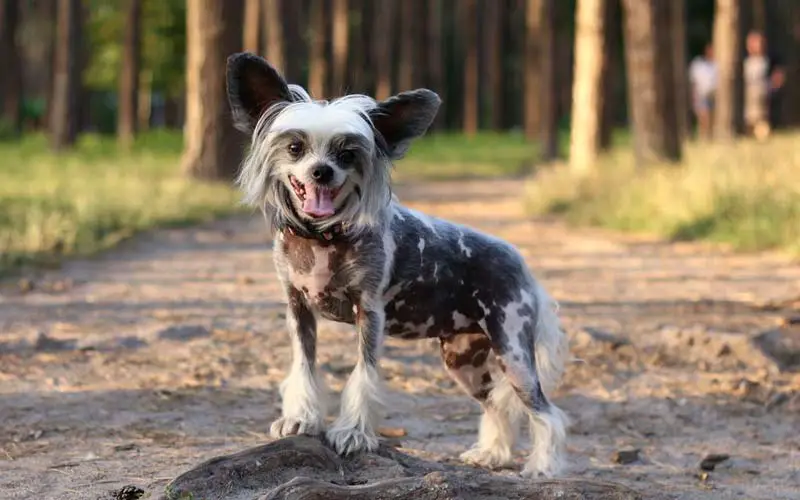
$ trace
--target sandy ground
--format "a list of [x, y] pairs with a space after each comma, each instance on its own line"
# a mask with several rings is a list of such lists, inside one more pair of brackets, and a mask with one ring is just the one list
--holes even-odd
[[[278, 385], [289, 364], [290, 349], [284, 329], [283, 309], [262, 221], [245, 217], [188, 229], [160, 231], [140, 237], [98, 258], [67, 263], [62, 269], [35, 276], [30, 283], [3, 283], [0, 297], [0, 498], [95, 498], [128, 484], [155, 488], [199, 461], [267, 441], [269, 424], [279, 413]], [[572, 417], [569, 475], [623, 482], [652, 497], [703, 498], [800, 498], [800, 374], [776, 371], [776, 365], [753, 347], [752, 336], [776, 327], [800, 309], [800, 266], [775, 255], [733, 255], [695, 245], [672, 245], [527, 220], [522, 214], [520, 181], [482, 181], [400, 187], [401, 199], [421, 210], [467, 223], [513, 241], [560, 304], [576, 357], [555, 399]], [[390, 415], [385, 424], [413, 453], [450, 461], [474, 441], [479, 407], [459, 392], [441, 368], [435, 343], [390, 340], [382, 363], [390, 392]], [[330, 386], [339, 391], [354, 361], [354, 336], [350, 328], [322, 322], [320, 362]], [[706, 475], [697, 466], [704, 456], [717, 453], [731, 456]], [[616, 464], [615, 453], [638, 448], [635, 462]]]

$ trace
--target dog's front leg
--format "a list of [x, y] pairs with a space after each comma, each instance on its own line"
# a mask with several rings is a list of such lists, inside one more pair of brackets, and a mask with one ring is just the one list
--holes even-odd
[[273, 422], [271, 429], [272, 436], [278, 438], [298, 434], [318, 435], [322, 432], [327, 411], [325, 383], [317, 376], [315, 364], [316, 359], [316, 319], [301, 292], [290, 286], [288, 293], [287, 324], [292, 344], [293, 359], [289, 374], [280, 387], [283, 408], [282, 417]]
[[383, 404], [381, 398], [381, 383], [378, 367], [378, 363], [383, 341], [385, 317], [383, 304], [378, 301], [369, 301], [361, 300], [357, 308], [356, 324], [358, 332], [358, 359], [356, 365], [347, 382], [342, 394], [340, 415], [327, 433], [327, 438], [337, 452], [343, 455], [365, 450], [372, 451], [378, 449], [377, 427]]

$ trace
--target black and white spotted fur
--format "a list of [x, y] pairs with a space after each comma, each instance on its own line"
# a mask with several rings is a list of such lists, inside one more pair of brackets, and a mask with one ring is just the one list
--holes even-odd
[[[439, 338], [445, 367], [461, 387], [483, 406], [478, 443], [461, 457], [467, 461], [492, 467], [510, 463], [520, 421], [528, 421], [533, 445], [523, 473], [553, 475], [560, 469], [567, 418], [546, 396], [561, 377], [566, 348], [555, 305], [529, 271], [520, 254], [509, 244], [466, 227], [430, 217], [402, 206], [390, 193], [390, 163], [403, 155], [412, 140], [426, 133], [441, 103], [436, 93], [423, 89], [402, 93], [380, 103], [366, 96], [348, 96], [329, 102], [312, 100], [302, 88], [289, 84], [264, 60], [251, 54], [234, 54], [228, 61], [228, 93], [236, 125], [252, 134], [252, 144], [238, 180], [248, 202], [262, 209], [274, 234], [274, 260], [288, 300], [287, 321], [294, 352], [292, 367], [281, 388], [284, 414], [270, 428], [276, 437], [300, 433], [323, 433], [327, 406], [326, 389], [315, 368], [318, 318], [356, 325], [358, 361], [343, 391], [340, 415], [325, 434], [335, 449], [342, 454], [377, 448], [376, 431], [382, 411], [379, 363], [384, 335], [410, 339]], [[307, 203], [308, 193], [317, 193], [314, 203]]]

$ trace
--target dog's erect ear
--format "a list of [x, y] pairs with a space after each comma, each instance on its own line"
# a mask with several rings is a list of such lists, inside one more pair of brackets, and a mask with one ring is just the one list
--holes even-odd
[[412, 91], [404, 92], [380, 102], [376, 108], [370, 112], [370, 117], [376, 130], [381, 134], [387, 145], [389, 156], [393, 159], [400, 159], [407, 150], [412, 140], [423, 135], [431, 125], [442, 101], [437, 94], [427, 89], [418, 89]]
[[277, 71], [262, 58], [250, 53], [236, 53], [227, 58], [227, 91], [235, 126], [246, 133], [252, 132], [261, 116], [269, 107], [278, 102], [291, 100], [290, 94], [287, 83]]

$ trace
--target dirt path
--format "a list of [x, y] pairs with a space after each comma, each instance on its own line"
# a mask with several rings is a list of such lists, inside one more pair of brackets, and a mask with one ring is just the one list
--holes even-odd
[[[256, 217], [223, 221], [199, 228], [162, 231], [137, 239], [98, 259], [74, 262], [36, 279], [30, 292], [6, 283], [0, 293], [0, 498], [92, 498], [125, 484], [158, 485], [201, 460], [266, 441], [270, 422], [279, 412], [277, 387], [289, 362], [290, 349], [284, 330], [283, 310], [262, 222]], [[798, 311], [779, 305], [800, 297], [800, 266], [773, 256], [733, 256], [700, 248], [621, 239], [593, 231], [573, 231], [547, 222], [530, 222], [521, 214], [519, 181], [479, 181], [399, 188], [401, 199], [421, 210], [462, 221], [511, 240], [524, 251], [536, 273], [559, 301], [577, 356], [556, 399], [573, 419], [569, 449], [572, 475], [624, 482], [644, 492], [686, 498], [800, 498], [800, 374], [775, 373], [774, 364], [751, 346], [750, 338]], [[440, 366], [435, 343], [390, 341], [383, 365], [391, 394], [389, 427], [405, 429], [404, 446], [440, 460], [451, 459], [473, 442], [479, 409], [456, 389]], [[330, 385], [339, 391], [353, 362], [353, 334], [348, 328], [322, 323], [320, 361]], [[731, 455], [705, 481], [699, 477], [698, 461], [711, 452]], [[640, 460], [627, 465], [614, 463], [613, 453], [625, 448], [640, 448]], [[587, 330], [619, 337], [611, 341], [593, 339]]]

